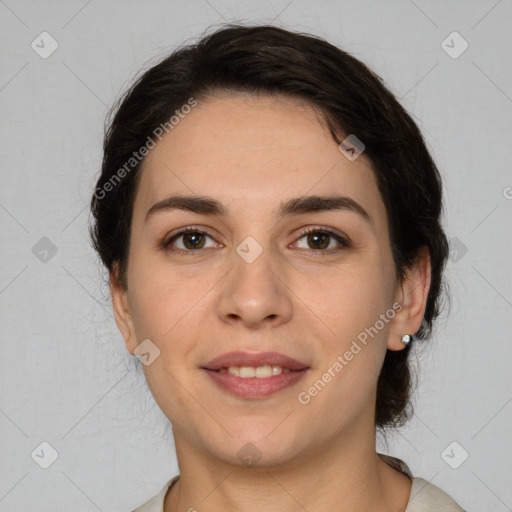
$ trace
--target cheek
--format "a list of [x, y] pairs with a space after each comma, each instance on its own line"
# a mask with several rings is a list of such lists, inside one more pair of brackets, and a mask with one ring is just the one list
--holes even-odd
[[185, 411], [191, 412], [190, 394], [183, 387], [183, 383], [188, 383], [186, 387], [195, 395], [189, 382], [192, 360], [190, 354], [194, 351], [199, 327], [197, 319], [201, 306], [200, 298], [205, 295], [208, 289], [200, 284], [185, 286], [185, 279], [175, 274], [165, 273], [162, 268], [157, 272], [155, 268], [150, 272], [148, 268], [136, 275], [135, 272], [132, 277], [132, 295], [131, 304], [136, 335], [139, 341], [148, 338], [157, 346], [160, 352], [158, 358], [143, 368], [147, 384], [158, 405], [171, 422], [179, 422]]
[[[208, 292], [217, 280], [209, 279], [207, 275], [202, 278], [188, 276], [182, 270], [161, 264], [150, 266], [147, 262], [145, 266], [134, 264], [131, 279], [131, 305], [135, 332], [139, 342], [148, 337], [160, 350], [159, 358], [155, 363], [144, 367], [145, 374], [153, 394], [157, 397], [160, 389], [175, 389], [173, 402], [182, 398], [178, 382], [184, 382], [195, 361], [192, 356], [197, 349], [198, 340], [202, 339], [201, 332], [203, 323], [199, 320], [205, 317], [205, 307]], [[169, 400], [169, 396], [161, 396], [162, 401]], [[146, 257], [146, 262], [150, 259]]]
[[130, 301], [136, 330], [138, 334], [148, 337], [163, 340], [172, 335], [173, 331], [178, 330], [182, 321], [192, 314], [195, 306], [199, 300], [208, 290], [207, 282], [201, 278], [188, 279], [180, 269], [154, 260], [147, 256], [138, 258], [134, 256], [129, 285], [131, 290]]
[[[303, 283], [304, 293], [300, 296], [308, 298], [304, 301], [307, 306], [304, 310], [314, 324], [318, 340], [322, 345], [321, 363], [314, 377], [326, 382], [331, 391], [318, 401], [343, 398], [347, 403], [363, 401], [373, 391], [386, 351], [386, 340], [390, 322], [394, 315], [392, 308], [390, 278], [375, 261], [373, 265], [340, 269], [336, 272], [329, 275], [329, 279], [322, 279], [319, 286], [314, 286], [311, 280]], [[332, 373], [337, 376], [331, 378]]]
[[379, 262], [373, 261], [372, 264], [344, 266], [329, 271], [322, 275], [308, 276], [292, 283], [290, 288], [297, 291], [298, 295], [304, 303], [306, 312], [326, 333], [328, 339], [337, 340], [346, 340], [357, 335], [361, 330], [374, 324], [380, 314], [385, 312], [391, 305], [390, 300], [392, 296], [389, 282]]

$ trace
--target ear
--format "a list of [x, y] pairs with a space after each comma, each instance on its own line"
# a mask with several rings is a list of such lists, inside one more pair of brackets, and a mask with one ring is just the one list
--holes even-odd
[[112, 299], [114, 315], [117, 326], [123, 337], [127, 348], [130, 353], [134, 354], [137, 344], [131, 311], [129, 305], [127, 288], [120, 285], [118, 277], [118, 265], [115, 263], [109, 279], [110, 291]]
[[423, 320], [429, 291], [431, 282], [431, 272], [430, 255], [427, 247], [423, 246], [418, 249], [417, 258], [412, 268], [407, 269], [405, 277], [396, 292], [394, 300], [403, 306], [396, 314], [391, 323], [387, 348], [394, 351], [402, 350], [406, 347], [401, 341], [402, 335], [407, 334], [414, 335], [419, 329]]

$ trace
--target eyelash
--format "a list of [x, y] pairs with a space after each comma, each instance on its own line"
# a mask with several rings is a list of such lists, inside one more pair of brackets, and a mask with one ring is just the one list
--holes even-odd
[[[311, 234], [323, 234], [331, 237], [341, 244], [342, 248], [328, 249], [321, 249], [317, 250], [313, 249], [309, 249], [309, 251], [323, 255], [332, 254], [341, 250], [351, 247], [349, 239], [344, 237], [328, 228], [318, 227], [313, 228], [309, 227], [302, 231], [297, 240], [299, 240], [305, 236]], [[193, 226], [189, 226], [176, 233], [170, 238], [163, 241], [161, 245], [164, 250], [179, 254], [192, 255], [202, 249], [192, 249], [184, 250], [182, 249], [170, 248], [171, 243], [181, 236], [190, 233], [205, 235], [213, 239], [208, 233]]]

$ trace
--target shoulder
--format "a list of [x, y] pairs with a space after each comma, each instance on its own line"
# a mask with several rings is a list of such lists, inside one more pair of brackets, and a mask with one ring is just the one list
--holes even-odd
[[396, 457], [380, 453], [378, 453], [379, 457], [396, 469], [407, 475], [412, 480], [412, 485], [409, 500], [405, 512], [466, 512], [452, 498], [441, 489], [422, 478], [414, 477], [410, 469], [404, 461]]
[[131, 512], [163, 512], [164, 500], [168, 490], [178, 479], [180, 475], [176, 475], [164, 485], [159, 493]]
[[409, 501], [405, 512], [465, 512], [451, 497], [438, 487], [421, 478], [415, 477], [413, 480]]

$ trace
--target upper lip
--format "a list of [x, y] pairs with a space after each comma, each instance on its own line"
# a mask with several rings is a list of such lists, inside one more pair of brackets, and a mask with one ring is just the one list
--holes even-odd
[[307, 369], [308, 365], [283, 354], [276, 352], [267, 352], [253, 353], [240, 351], [236, 351], [223, 354], [206, 363], [202, 367], [209, 370], [219, 370], [223, 368], [248, 366], [255, 367], [266, 365], [274, 365], [296, 371], [299, 370]]

